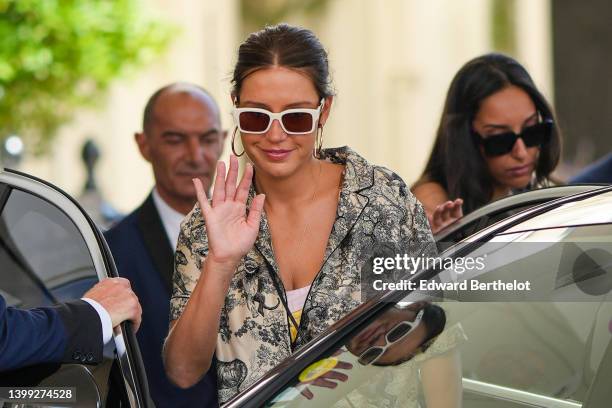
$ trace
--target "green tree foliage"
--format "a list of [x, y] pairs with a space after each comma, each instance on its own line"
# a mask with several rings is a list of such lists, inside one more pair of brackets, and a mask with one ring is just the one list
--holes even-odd
[[497, 51], [503, 52], [510, 55], [515, 55], [517, 46], [516, 41], [516, 9], [517, 5], [515, 0], [493, 0], [491, 10], [492, 14], [491, 35], [493, 48]]
[[37, 153], [45, 152], [58, 127], [70, 120], [78, 108], [98, 104], [104, 100], [105, 92], [113, 79], [148, 62], [168, 45], [173, 27], [144, 13], [145, 9], [138, 0], [0, 0], [0, 140], [12, 133], [20, 134]]

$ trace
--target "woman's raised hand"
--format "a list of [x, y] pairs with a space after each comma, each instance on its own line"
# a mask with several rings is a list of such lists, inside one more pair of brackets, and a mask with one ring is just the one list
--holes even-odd
[[435, 234], [444, 228], [463, 216], [462, 208], [463, 200], [459, 198], [453, 201], [447, 201], [437, 206], [434, 211], [431, 217], [428, 216], [432, 231], [433, 234]]
[[207, 258], [217, 263], [237, 265], [242, 257], [252, 248], [258, 234], [265, 196], [261, 193], [253, 199], [248, 214], [246, 210], [246, 203], [253, 176], [253, 165], [248, 164], [239, 185], [237, 187], [238, 169], [238, 158], [231, 154], [229, 170], [226, 178], [225, 162], [219, 161], [217, 165], [216, 175], [212, 197], [212, 205], [208, 200], [202, 184], [198, 178], [193, 180], [199, 202], [206, 225], [209, 247], [209, 253]]

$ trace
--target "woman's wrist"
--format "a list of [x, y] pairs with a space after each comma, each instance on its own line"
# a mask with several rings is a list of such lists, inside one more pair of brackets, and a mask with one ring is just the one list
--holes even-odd
[[221, 261], [209, 255], [205, 260], [202, 269], [203, 274], [208, 282], [212, 280], [222, 284], [229, 288], [229, 284], [238, 266], [238, 262], [226, 260]]

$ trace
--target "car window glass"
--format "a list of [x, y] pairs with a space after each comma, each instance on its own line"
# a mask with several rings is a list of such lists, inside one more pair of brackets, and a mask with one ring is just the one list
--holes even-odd
[[441, 249], [446, 249], [451, 245], [460, 241], [500, 221], [518, 213], [542, 203], [533, 201], [521, 206], [517, 206], [504, 210], [490, 213], [478, 218], [447, 235], [438, 242], [438, 247]]
[[31, 307], [51, 304], [57, 300], [78, 298], [98, 280], [89, 251], [82, 236], [70, 218], [55, 206], [40, 198], [24, 191], [12, 189], [3, 205], [0, 220], [1, 257], [3, 267], [0, 273], [2, 280], [2, 289], [18, 301], [16, 306]]
[[10, 295], [11, 305], [22, 307], [32, 307], [50, 304], [57, 300], [78, 298], [98, 280], [89, 251], [83, 238], [71, 219], [55, 206], [40, 198], [24, 191], [13, 189], [4, 200], [0, 217], [0, 257], [2, 261], [0, 276], [3, 291]]
[[[299, 374], [268, 402], [269, 406], [397, 407], [406, 406], [520, 407], [531, 406], [557, 406], [584, 402], [600, 367], [610, 340], [612, 272], [612, 225], [608, 224], [517, 233], [500, 237], [490, 246], [478, 246], [468, 256], [489, 255], [481, 271], [469, 273], [445, 269], [436, 278], [437, 283], [462, 282], [468, 280], [489, 283], [497, 279], [511, 280], [531, 277], [541, 291], [523, 298], [515, 292], [514, 297], [499, 291], [441, 290], [417, 293], [413, 292], [397, 305], [393, 305], [360, 327]], [[421, 302], [424, 294], [432, 295], [433, 301]], [[416, 317], [421, 310], [425, 311], [420, 320]], [[418, 319], [417, 329], [410, 330]]]

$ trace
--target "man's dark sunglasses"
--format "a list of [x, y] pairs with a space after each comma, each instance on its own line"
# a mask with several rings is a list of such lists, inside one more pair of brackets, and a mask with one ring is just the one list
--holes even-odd
[[474, 131], [472, 133], [474, 140], [483, 147], [485, 155], [490, 156], [499, 156], [511, 152], [518, 138], [522, 139], [526, 147], [533, 147], [540, 146], [546, 143], [550, 140], [553, 128], [553, 120], [547, 119], [541, 122], [523, 129], [521, 133], [517, 134], [511, 131], [484, 137]]

